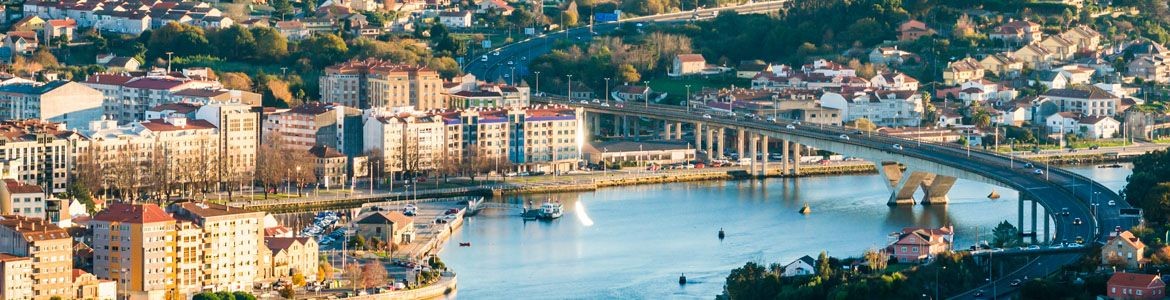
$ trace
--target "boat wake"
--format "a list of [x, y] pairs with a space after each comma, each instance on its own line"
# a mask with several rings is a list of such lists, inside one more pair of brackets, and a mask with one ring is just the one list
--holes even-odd
[[575, 210], [575, 214], [577, 218], [581, 223], [583, 225], [587, 227], [592, 226], [594, 223], [592, 219], [588, 215], [582, 202], [581, 201], [577, 201], [574, 206]]

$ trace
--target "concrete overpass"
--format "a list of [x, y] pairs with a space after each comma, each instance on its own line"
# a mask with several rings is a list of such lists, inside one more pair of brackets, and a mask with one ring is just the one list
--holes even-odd
[[[555, 103], [583, 108], [587, 115], [585, 119], [590, 132], [597, 132], [601, 115], [612, 115], [619, 119], [648, 119], [650, 123], [661, 124], [663, 137], [681, 139], [685, 124], [693, 134], [695, 146], [716, 157], [720, 157], [728, 130], [736, 136], [736, 146], [745, 157], [755, 158], [751, 153], [768, 152], [768, 140], [779, 139], [785, 158], [779, 163], [787, 165], [789, 153], [799, 162], [800, 149], [806, 146], [841, 154], [863, 158], [879, 164], [893, 188], [890, 204], [897, 205], [913, 203], [913, 199], [906, 201], [906, 189], [925, 187], [925, 204], [946, 203], [945, 190], [959, 178], [998, 185], [1020, 191], [1016, 226], [1022, 230], [1025, 226], [1025, 202], [1031, 202], [1031, 224], [1033, 239], [1048, 242], [1074, 241], [1079, 236], [1087, 242], [1104, 242], [1108, 236], [1101, 233], [1117, 227], [1128, 228], [1136, 224], [1138, 218], [1120, 215], [1120, 209], [1131, 208], [1116, 192], [1083, 176], [1036, 162], [948, 143], [941, 144], [927, 143], [871, 133], [859, 134], [853, 130], [841, 127], [765, 121], [740, 117], [706, 115], [702, 112], [687, 110], [681, 107], [641, 103], [625, 103], [621, 106], [590, 102], [567, 101], [563, 98], [534, 97], [534, 101]], [[997, 272], [982, 289], [993, 295], [1007, 294], [1015, 290], [1008, 282], [1023, 276], [1036, 277], [1048, 274], [1059, 266], [1074, 262], [1081, 257], [1081, 253], [1052, 253], [1039, 256], [1018, 270]], [[1069, 215], [1044, 217], [1044, 233], [1037, 235], [1038, 205], [1048, 212], [1057, 212], [1067, 208]], [[768, 163], [766, 159], [751, 159], [751, 170], [761, 170]], [[794, 164], [780, 169], [799, 175], [799, 168]], [[1046, 173], [1035, 174], [1036, 168], [1023, 168], [1025, 163], [1030, 163]], [[1076, 217], [1085, 222], [1079, 226], [1072, 223]], [[896, 174], [897, 166], [903, 166], [906, 171]], [[973, 291], [957, 298], [972, 298]], [[1117, 206], [1102, 205], [1113, 200]]]

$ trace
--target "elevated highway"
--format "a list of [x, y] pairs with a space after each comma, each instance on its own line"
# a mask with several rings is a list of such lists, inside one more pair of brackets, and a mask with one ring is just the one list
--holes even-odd
[[[702, 136], [703, 128], [715, 127], [745, 133], [754, 140], [770, 138], [793, 142], [832, 152], [864, 158], [873, 162], [897, 161], [910, 170], [927, 170], [939, 174], [1004, 186], [1019, 191], [1020, 199], [1017, 227], [1024, 229], [1024, 199], [1033, 202], [1032, 233], [1036, 233], [1035, 204], [1043, 205], [1045, 212], [1056, 212], [1068, 208], [1068, 216], [1053, 215], [1054, 233], [1044, 236], [1054, 242], [1075, 241], [1079, 236], [1087, 243], [1096, 242], [1103, 243], [1108, 237], [1106, 233], [1117, 227], [1128, 228], [1138, 223], [1136, 217], [1120, 215], [1119, 209], [1131, 208], [1116, 192], [1083, 176], [1065, 170], [1018, 158], [947, 143], [927, 143], [873, 133], [858, 134], [855, 130], [836, 126], [800, 125], [781, 121], [773, 122], [742, 117], [705, 115], [701, 112], [689, 111], [681, 107], [639, 103], [627, 103], [623, 106], [589, 102], [567, 101], [563, 98], [536, 97], [533, 101], [542, 101], [582, 108], [588, 114], [640, 117], [664, 123], [669, 137], [673, 122], [681, 132], [683, 124], [692, 124], [696, 136]], [[987, 295], [997, 296], [1012, 293], [1016, 287], [1009, 286], [1010, 281], [1026, 276], [1030, 278], [1040, 277], [1078, 260], [1082, 253], [1055, 252], [1040, 256], [1017, 270], [996, 270], [983, 289]], [[973, 291], [956, 297], [960, 299], [976, 297]], [[1085, 221], [1082, 225], [1074, 225], [1072, 220], [1078, 218]], [[1025, 163], [1032, 163], [1037, 168], [1022, 168]], [[1117, 206], [1102, 205], [1112, 200]], [[1048, 170], [1043, 174], [1037, 174], [1037, 169]], [[696, 138], [696, 148], [702, 143]], [[594, 120], [593, 116], [586, 116], [587, 120]]]

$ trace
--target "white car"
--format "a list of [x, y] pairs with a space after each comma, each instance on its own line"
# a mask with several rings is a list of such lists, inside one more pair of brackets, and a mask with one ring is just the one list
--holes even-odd
[[1116, 204], [1117, 203], [1113, 200], [1111, 200], [1106, 203], [1110, 206], [1115, 206]]
[[480, 60], [484, 62], [488, 61], [488, 57], [486, 55], [482, 55]]
[[590, 103], [586, 100], [581, 100], [580, 103], [583, 104], [588, 104]]
[[893, 147], [891, 148], [898, 150], [903, 150], [903, 147], [899, 144], [895, 144], [891, 146]]
[[1030, 245], [1032, 246], [1028, 246], [1027, 249], [1032, 250], [1038, 250], [1042, 248], [1038, 245]]
[[514, 62], [510, 60], [508, 61], [507, 62], [508, 65], [513, 65], [514, 63]]
[[1054, 244], [1047, 247], [1050, 249], [1059, 249], [1063, 248], [1063, 245], [1059, 244]]
[[849, 136], [845, 134], [842, 134], [838, 137], [845, 140], [850, 140], [850, 137]]
[[495, 51], [491, 53], [495, 56], [499, 56], [500, 54], [500, 52], [499, 51]]
[[603, 107], [608, 107], [611, 106], [607, 103], [601, 103], [600, 105]]
[[705, 114], [704, 113], [703, 118], [710, 119], [712, 118], [711, 115], [707, 114]]
[[1034, 169], [1033, 173], [1036, 175], [1042, 175], [1044, 174], [1044, 170], [1040, 169]]
[[786, 128], [789, 129], [796, 129], [796, 127], [794, 125], [790, 124], [786, 125]]

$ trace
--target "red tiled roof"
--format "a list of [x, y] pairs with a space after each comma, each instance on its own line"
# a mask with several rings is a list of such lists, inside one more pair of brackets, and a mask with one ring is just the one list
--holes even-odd
[[169, 123], [161, 119], [154, 119], [139, 123], [144, 127], [152, 131], [169, 131], [186, 130], [209, 129], [217, 128], [212, 124], [205, 120], [186, 120], [186, 126], [179, 127]]
[[9, 192], [15, 194], [42, 193], [43, 193], [43, 189], [37, 185], [26, 184], [13, 179], [4, 179], [4, 182]]
[[1160, 276], [1157, 275], [1119, 272], [1114, 274], [1109, 280], [1107, 284], [1109, 286], [1142, 287], [1141, 288], [1149, 287], [1164, 286], [1165, 284], [1160, 280]]
[[201, 106], [194, 104], [190, 103], [178, 102], [173, 103], [167, 103], [155, 106], [149, 109], [149, 111], [160, 112], [164, 110], [169, 110], [173, 111], [177, 113], [185, 114], [194, 112], [198, 110]]
[[95, 74], [90, 76], [83, 82], [93, 84], [118, 85], [122, 85], [135, 78], [131, 76], [123, 74]]
[[682, 62], [705, 62], [705, 60], [701, 54], [680, 54], [676, 57]]
[[140, 224], [171, 221], [175, 220], [161, 208], [154, 204], [132, 204], [131, 203], [111, 203], [108, 208], [96, 214], [92, 220], [111, 222], [130, 223]]
[[287, 249], [295, 242], [300, 242], [302, 245], [307, 243], [313, 238], [305, 237], [265, 237], [264, 241], [267, 247], [274, 252]]
[[76, 20], [72, 19], [55, 19], [51, 20], [46, 21], [50, 26], [55, 27], [74, 27], [78, 26]]
[[142, 78], [137, 78], [125, 83], [123, 86], [131, 88], [161, 90], [167, 90], [176, 88], [188, 82], [188, 80], [173, 78], [151, 77], [146, 77]]
[[5, 262], [21, 260], [29, 260], [32, 259], [28, 257], [18, 256], [13, 255], [6, 253], [0, 253], [0, 262]]

